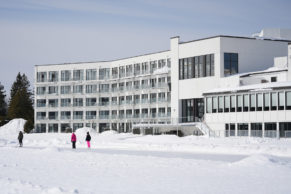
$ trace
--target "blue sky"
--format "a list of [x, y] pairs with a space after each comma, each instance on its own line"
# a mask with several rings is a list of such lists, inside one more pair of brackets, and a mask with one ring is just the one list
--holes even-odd
[[248, 36], [265, 28], [291, 28], [291, 0], [285, 0], [209, 0], [181, 0], [177, 1], [171, 0], [124, 0], [120, 1], [108, 0], [8, 0], [0, 0], [0, 82], [5, 86], [5, 90], [9, 93], [10, 88], [18, 72], [27, 74], [33, 84], [33, 65], [70, 62], [107, 60], [131, 56], [169, 49], [169, 37], [179, 35], [182, 41], [186, 41], [220, 34], [229, 35]]

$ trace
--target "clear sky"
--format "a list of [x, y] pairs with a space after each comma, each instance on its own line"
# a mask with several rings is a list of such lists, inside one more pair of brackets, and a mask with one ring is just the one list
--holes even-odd
[[263, 28], [291, 28], [291, 0], [121, 0], [117, 1], [113, 0], [0, 0], [0, 81], [4, 86], [7, 94], [18, 72], [25, 73], [33, 85], [33, 69], [35, 65], [70, 62], [110, 60], [169, 49], [169, 37], [179, 35], [182, 41], [191, 40], [220, 34], [227, 35], [249, 36]]

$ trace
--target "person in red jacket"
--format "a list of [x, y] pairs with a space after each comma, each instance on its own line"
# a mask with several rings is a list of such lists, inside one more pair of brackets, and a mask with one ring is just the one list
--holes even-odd
[[72, 148], [75, 149], [76, 149], [76, 144], [77, 138], [74, 132], [73, 131], [71, 136]]

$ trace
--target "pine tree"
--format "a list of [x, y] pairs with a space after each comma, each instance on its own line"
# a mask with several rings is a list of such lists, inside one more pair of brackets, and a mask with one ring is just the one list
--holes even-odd
[[[11, 90], [11, 97], [9, 102], [8, 113], [8, 118], [11, 119], [18, 118], [22, 118], [26, 120], [30, 123], [34, 123], [34, 114], [33, 103], [32, 94], [29, 89], [30, 84], [25, 74], [21, 75], [22, 74], [18, 73], [16, 80], [13, 84]], [[33, 127], [33, 125], [29, 124], [31, 125], [26, 125], [25, 132], [29, 132]]]
[[0, 118], [3, 117], [7, 116], [6, 115], [6, 113], [7, 105], [5, 99], [6, 95], [5, 94], [4, 88], [1, 84], [0, 82]]
[[6, 95], [5, 94], [4, 88], [1, 84], [0, 82], [0, 126], [4, 125], [5, 123], [6, 125], [6, 120], [7, 108], [7, 104], [5, 100]]

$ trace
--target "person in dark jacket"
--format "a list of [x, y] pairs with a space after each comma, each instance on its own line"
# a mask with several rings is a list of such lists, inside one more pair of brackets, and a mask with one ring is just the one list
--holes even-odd
[[23, 139], [23, 132], [21, 131], [19, 131], [18, 139], [19, 141], [19, 146], [22, 147], [23, 145], [22, 141]]
[[90, 148], [90, 145], [91, 137], [89, 133], [90, 132], [87, 132], [86, 139], [88, 148]]
[[76, 149], [76, 144], [77, 138], [74, 132], [73, 131], [71, 136], [72, 148], [75, 149]]

